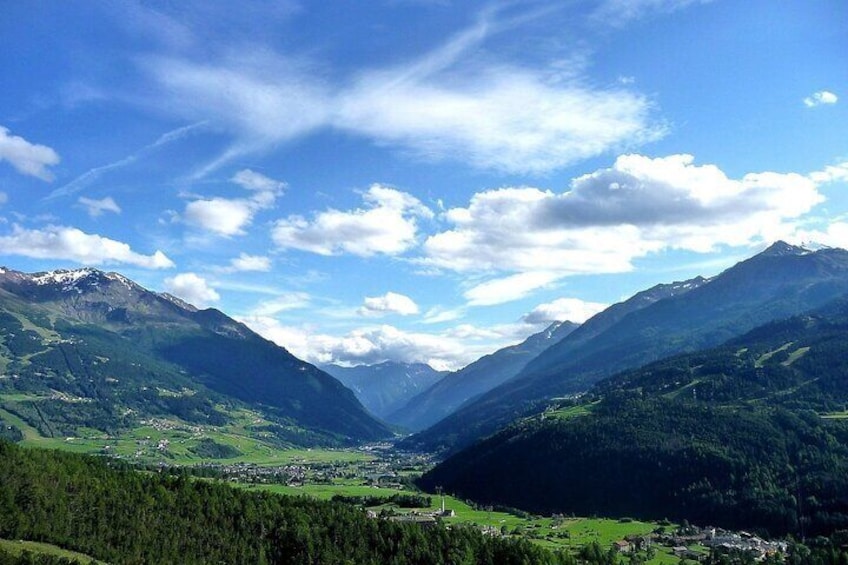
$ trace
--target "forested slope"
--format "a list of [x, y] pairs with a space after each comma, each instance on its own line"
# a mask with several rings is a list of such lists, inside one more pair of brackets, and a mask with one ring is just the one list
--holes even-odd
[[572, 563], [571, 559], [557, 556], [523, 541], [486, 537], [475, 528], [424, 527], [368, 518], [361, 509], [345, 504], [238, 490], [226, 485], [169, 476], [144, 474], [124, 468], [115, 468], [116, 462], [60, 452], [24, 449], [0, 440], [0, 538], [45, 541], [112, 563], [131, 564], [177, 564], [226, 563], [393, 564], [474, 563], [498, 565]]
[[603, 381], [583, 398], [522, 421], [452, 457], [424, 477], [423, 484], [430, 489], [437, 485], [484, 503], [497, 502], [535, 511], [683, 519], [733, 528], [756, 529], [772, 534], [825, 534], [848, 527], [848, 302], [842, 299], [812, 313], [765, 325], [719, 348], [663, 360]]

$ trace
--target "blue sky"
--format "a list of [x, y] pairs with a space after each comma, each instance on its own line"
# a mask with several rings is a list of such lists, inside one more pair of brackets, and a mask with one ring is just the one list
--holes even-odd
[[414, 0], [293, 2], [63, 2], [5, 2], [0, 23], [0, 261], [12, 269], [35, 271], [89, 265], [120, 272], [157, 291], [168, 291], [199, 306], [215, 306], [311, 362], [372, 363], [389, 359], [456, 368], [561, 319], [579, 320], [650, 285], [719, 272], [777, 239], [848, 247], [848, 30], [848, 4], [842, 0], [643, 0], [464, 2]]

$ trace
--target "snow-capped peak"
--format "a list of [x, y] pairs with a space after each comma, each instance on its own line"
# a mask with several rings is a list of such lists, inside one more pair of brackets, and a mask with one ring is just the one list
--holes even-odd
[[32, 281], [39, 285], [62, 285], [64, 290], [68, 290], [75, 289], [78, 282], [90, 277], [102, 275], [102, 273], [96, 269], [90, 268], [83, 268], [74, 270], [58, 270], [32, 274]]

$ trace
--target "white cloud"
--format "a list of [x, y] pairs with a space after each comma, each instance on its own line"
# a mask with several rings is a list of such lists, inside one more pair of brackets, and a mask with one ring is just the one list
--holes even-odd
[[60, 226], [51, 226], [38, 230], [29, 230], [14, 224], [11, 235], [0, 236], [0, 254], [17, 255], [42, 259], [54, 259], [69, 260], [88, 265], [95, 265], [117, 263], [124, 263], [146, 268], [155, 269], [172, 268], [175, 264], [158, 249], [153, 255], [143, 255], [133, 251], [128, 244], [93, 234], [88, 234], [76, 228]]
[[188, 223], [225, 237], [245, 234], [244, 228], [251, 223], [255, 214], [261, 210], [271, 208], [284, 188], [286, 184], [245, 168], [230, 179], [243, 188], [253, 192], [250, 198], [227, 199], [219, 197], [195, 200], [187, 204], [184, 216]]
[[377, 254], [394, 255], [401, 254], [415, 245], [417, 233], [417, 218], [432, 218], [432, 212], [413, 196], [395, 189], [375, 184], [363, 196], [366, 207], [349, 211], [329, 210], [316, 214], [311, 221], [299, 216], [291, 216], [277, 222], [273, 230], [273, 239], [281, 249], [296, 249], [324, 255], [347, 253], [362, 256], [369, 256]]
[[238, 257], [231, 260], [229, 270], [237, 272], [251, 271], [268, 272], [271, 268], [271, 259], [265, 256], [257, 256], [241, 253]]
[[210, 287], [205, 279], [192, 272], [188, 272], [179, 274], [164, 281], [165, 287], [168, 292], [198, 307], [204, 307], [211, 303], [216, 302], [220, 300], [220, 296], [214, 289]]
[[264, 301], [253, 309], [249, 315], [262, 317], [275, 315], [285, 311], [305, 308], [311, 305], [311, 298], [309, 294], [304, 292], [288, 292], [279, 294], [272, 299]]
[[830, 91], [823, 90], [814, 93], [810, 96], [805, 98], [803, 101], [804, 105], [808, 107], [814, 107], [822, 105], [831, 105], [836, 104], [838, 100], [838, 96]]
[[426, 312], [422, 321], [427, 324], [432, 324], [448, 322], [463, 318], [466, 313], [466, 308], [462, 307], [459, 308], [447, 309], [440, 307], [433, 307]]
[[589, 302], [573, 298], [560, 298], [552, 302], [538, 305], [530, 312], [523, 316], [522, 321], [529, 324], [548, 324], [557, 321], [570, 321], [576, 323], [582, 323], [607, 308], [608, 304]]
[[245, 233], [243, 229], [251, 220], [253, 216], [253, 208], [248, 200], [214, 198], [206, 200], [197, 200], [187, 203], [184, 216], [187, 222], [191, 224], [224, 236], [242, 235]]
[[80, 175], [68, 183], [52, 191], [47, 199], [53, 199], [79, 192], [109, 173], [116, 171], [133, 164], [166, 146], [196, 132], [206, 126], [205, 121], [178, 128], [165, 133], [152, 143], [140, 149], [134, 153], [111, 163], [93, 168]]
[[513, 301], [525, 297], [534, 291], [547, 286], [556, 281], [559, 277], [556, 273], [539, 271], [531, 271], [516, 274], [502, 278], [487, 281], [477, 285], [465, 292], [464, 296], [468, 301], [469, 305], [476, 306], [495, 305]]
[[658, 14], [668, 14], [695, 4], [706, 4], [713, 0], [603, 0], [592, 15], [592, 19], [599, 23], [616, 27], [620, 27], [631, 21]]
[[286, 183], [268, 177], [260, 173], [247, 169], [243, 169], [235, 174], [231, 180], [244, 188], [261, 192], [267, 192], [277, 194], [281, 193], [286, 187]]
[[47, 181], [52, 181], [55, 175], [47, 168], [59, 163], [61, 157], [51, 148], [44, 145], [34, 144], [19, 136], [11, 135], [7, 128], [0, 126], [0, 161], [7, 161], [18, 171], [23, 174], [32, 176]]
[[101, 215], [105, 212], [110, 212], [118, 214], [121, 214], [121, 209], [112, 197], [106, 197], [100, 200], [93, 199], [85, 197], [80, 197], [77, 202], [84, 207], [89, 215], [93, 218], [99, 217]]
[[384, 295], [375, 297], [365, 297], [363, 306], [359, 308], [358, 313], [363, 316], [380, 316], [388, 314], [398, 314], [404, 316], [411, 315], [419, 313], [419, 307], [412, 299], [404, 295], [392, 292], [388, 292]]
[[834, 165], [826, 166], [823, 170], [814, 172], [809, 175], [813, 181], [819, 184], [823, 184], [833, 182], [844, 182], [848, 181], [848, 161]]
[[407, 332], [389, 325], [384, 325], [354, 329], [342, 336], [323, 334], [308, 326], [285, 326], [275, 319], [267, 316], [251, 316], [239, 319], [261, 335], [285, 348], [297, 357], [313, 363], [372, 364], [390, 360], [411, 363], [426, 363], [437, 369], [456, 370], [484, 355], [513, 342], [515, 340], [483, 341], [477, 336], [468, 339], [442, 334]]
[[519, 298], [569, 275], [625, 272], [631, 269], [633, 259], [671, 248], [705, 253], [721, 245], [740, 246], [772, 241], [792, 232], [795, 220], [825, 199], [818, 189], [821, 183], [844, 177], [842, 165], [808, 175], [768, 172], [747, 174], [734, 180], [714, 165], [696, 165], [690, 154], [653, 158], [637, 155], [622, 155], [612, 166], [574, 179], [563, 194], [531, 187], [511, 187], [475, 193], [467, 207], [450, 209], [442, 215], [451, 228], [430, 236], [423, 245], [423, 256], [417, 260], [427, 267], [489, 274], [510, 273], [506, 276], [485, 281], [464, 293], [470, 304], [493, 304]]
[[617, 146], [640, 143], [657, 138], [665, 132], [662, 128], [647, 126], [651, 106], [645, 98], [623, 89], [590, 90], [576, 84], [553, 84], [542, 74], [524, 69], [504, 67], [471, 74], [458, 84], [446, 85], [434, 80], [408, 81], [382, 71], [365, 77], [342, 103], [340, 126], [410, 150], [428, 159], [459, 159], [480, 168], [498, 169], [509, 172], [542, 173], [599, 155]]
[[187, 119], [211, 121], [236, 137], [231, 147], [201, 172], [205, 173], [241, 155], [328, 128], [348, 132], [426, 159], [451, 159], [483, 168], [517, 172], [544, 173], [623, 146], [630, 146], [663, 136], [665, 127], [651, 122], [652, 105], [648, 98], [620, 85], [616, 87], [592, 87], [582, 78], [579, 64], [573, 70], [500, 61], [483, 62], [473, 54], [495, 33], [503, 32], [511, 26], [486, 17], [422, 56], [391, 67], [361, 69], [345, 83], [330, 85], [322, 65], [253, 51], [210, 64], [172, 58], [147, 58], [144, 66], [162, 88], [163, 105]]

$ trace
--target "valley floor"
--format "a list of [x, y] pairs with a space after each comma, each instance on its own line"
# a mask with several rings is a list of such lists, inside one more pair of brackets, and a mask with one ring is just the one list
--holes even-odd
[[[0, 411], [0, 418], [23, 431], [22, 445], [117, 457], [147, 468], [175, 468], [203, 480], [227, 482], [235, 488], [266, 491], [286, 495], [341, 500], [358, 505], [374, 519], [421, 522], [422, 526], [438, 521], [447, 524], [471, 524], [492, 536], [521, 537], [552, 550], [575, 552], [593, 543], [605, 552], [617, 546], [623, 558], [635, 553], [647, 564], [681, 563], [681, 557], [696, 559], [709, 553], [703, 539], [675, 537], [677, 524], [638, 521], [627, 518], [613, 519], [559, 515], [537, 516], [519, 510], [479, 505], [452, 496], [422, 493], [414, 486], [414, 479], [434, 464], [427, 455], [398, 452], [388, 443], [345, 449], [280, 449], [244, 431], [257, 415], [245, 413], [232, 425], [225, 428], [196, 426], [176, 420], [157, 420], [117, 437], [108, 436], [96, 431], [71, 438], [46, 438], [9, 411]], [[218, 456], [198, 454], [198, 446], [211, 441], [211, 445], [225, 448]], [[4, 541], [0, 547], [14, 548], [17, 542]], [[37, 552], [39, 547], [29, 545], [27, 550]]]

